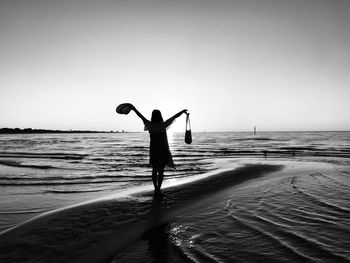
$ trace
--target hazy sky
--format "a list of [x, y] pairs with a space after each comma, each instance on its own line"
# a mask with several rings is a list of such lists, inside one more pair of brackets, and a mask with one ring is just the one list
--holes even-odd
[[[258, 130], [350, 130], [350, 0], [214, 0], [210, 1], [172, 0], [107, 1], [41, 0], [0, 0], [0, 127], [65, 129], [124, 130], [140, 131], [144, 127], [134, 113], [125, 116], [115, 114], [115, 108], [119, 103], [131, 102], [148, 118], [154, 108], [160, 109], [165, 119], [186, 107], [191, 113], [192, 129], [198, 131], [237, 131], [252, 130], [255, 124]], [[185, 120], [184, 116], [174, 124], [173, 130], [184, 130]]]

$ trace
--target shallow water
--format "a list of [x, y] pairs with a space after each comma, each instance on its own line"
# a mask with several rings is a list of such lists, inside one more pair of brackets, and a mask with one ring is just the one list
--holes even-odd
[[298, 174], [291, 176], [266, 180], [255, 185], [251, 185], [222, 193], [219, 201], [204, 209], [180, 217], [176, 222], [172, 223], [169, 231], [172, 242], [183, 251], [186, 256], [196, 262], [225, 262], [240, 261], [313, 262], [346, 262], [350, 260], [350, 200], [350, 184], [349, 175], [344, 176], [329, 168], [321, 165], [314, 170], [304, 174]]
[[[177, 170], [167, 172], [168, 182], [219, 168], [226, 164], [265, 162], [277, 165], [288, 162], [287, 169], [249, 182], [211, 193], [211, 201], [199, 209], [188, 211], [161, 225], [129, 250], [117, 253], [114, 260], [118, 262], [127, 262], [138, 257], [144, 262], [183, 262], [241, 262], [271, 261], [298, 262], [346, 262], [350, 260], [349, 250], [350, 244], [350, 206], [350, 172], [349, 168], [350, 146], [350, 132], [312, 132], [306, 133], [265, 133], [254, 136], [247, 133], [198, 133], [193, 135], [193, 145], [184, 145], [183, 134], [171, 134], [169, 138]], [[0, 136], [0, 169], [0, 226], [5, 229], [43, 212], [133, 188], [144, 185], [150, 185], [148, 161], [148, 134], [136, 134], [12, 135]]]

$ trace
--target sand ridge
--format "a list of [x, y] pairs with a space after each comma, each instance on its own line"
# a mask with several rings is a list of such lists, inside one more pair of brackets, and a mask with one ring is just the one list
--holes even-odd
[[60, 262], [64, 261], [81, 262], [106, 262], [121, 249], [126, 248], [134, 239], [139, 239], [147, 229], [170, 220], [179, 213], [184, 212], [192, 205], [203, 205], [201, 201], [220, 190], [260, 176], [264, 174], [278, 171], [282, 169], [283, 165], [261, 164], [249, 164], [238, 168], [186, 184], [165, 189], [163, 198], [153, 198], [153, 192], [141, 192], [130, 197], [100, 200], [56, 211], [29, 221], [14, 229], [3, 233], [0, 237], [0, 256], [1, 262]]

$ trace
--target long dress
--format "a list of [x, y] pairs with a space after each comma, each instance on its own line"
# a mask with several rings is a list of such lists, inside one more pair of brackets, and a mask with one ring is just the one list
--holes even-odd
[[163, 168], [166, 166], [171, 168], [175, 168], [171, 152], [169, 146], [166, 131], [167, 127], [172, 123], [168, 121], [160, 123], [149, 122], [148, 120], [144, 122], [145, 126], [145, 129], [149, 131], [150, 135], [150, 158], [149, 162], [152, 167], [159, 168]]

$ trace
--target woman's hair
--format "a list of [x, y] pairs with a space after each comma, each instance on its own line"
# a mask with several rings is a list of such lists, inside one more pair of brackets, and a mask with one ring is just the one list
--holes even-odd
[[152, 122], [159, 123], [163, 122], [163, 119], [160, 111], [158, 110], [153, 110], [151, 120]]

